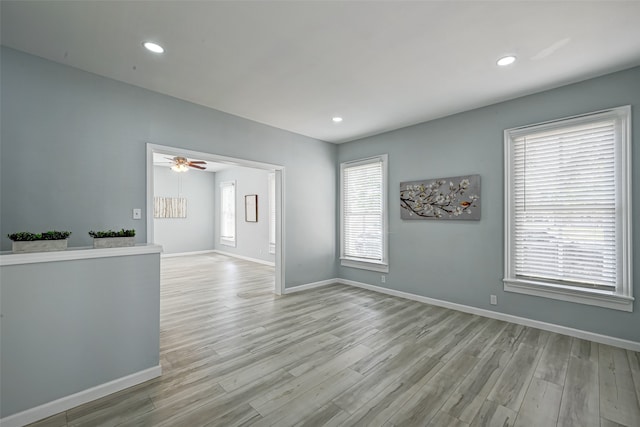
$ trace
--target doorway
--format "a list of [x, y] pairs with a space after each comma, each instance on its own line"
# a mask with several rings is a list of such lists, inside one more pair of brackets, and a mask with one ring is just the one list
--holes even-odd
[[274, 258], [275, 270], [275, 280], [274, 293], [281, 296], [284, 292], [285, 275], [284, 270], [284, 208], [284, 166], [266, 163], [196, 151], [161, 145], [147, 143], [147, 174], [146, 209], [147, 243], [154, 244], [154, 153], [161, 153], [168, 156], [177, 156], [191, 158], [233, 166], [258, 169], [274, 173], [275, 185], [275, 254]]

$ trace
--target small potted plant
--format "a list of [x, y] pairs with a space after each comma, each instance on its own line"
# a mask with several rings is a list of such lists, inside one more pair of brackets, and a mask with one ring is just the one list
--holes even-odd
[[15, 253], [42, 252], [67, 250], [68, 238], [72, 233], [68, 231], [60, 231], [52, 230], [42, 233], [20, 232], [7, 235], [12, 242], [12, 251]]
[[109, 230], [105, 231], [89, 231], [89, 235], [93, 238], [93, 247], [98, 248], [130, 247], [135, 245], [135, 230], [133, 229], [128, 230], [122, 229], [118, 231]]

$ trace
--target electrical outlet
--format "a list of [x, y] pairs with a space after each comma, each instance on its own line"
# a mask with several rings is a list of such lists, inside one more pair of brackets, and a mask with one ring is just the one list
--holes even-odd
[[139, 208], [134, 208], [133, 211], [133, 219], [141, 219], [141, 209]]
[[381, 283], [386, 283], [386, 277], [387, 276], [383, 275], [381, 277]]
[[497, 296], [495, 295], [491, 295], [490, 297], [490, 301], [491, 305], [497, 305]]

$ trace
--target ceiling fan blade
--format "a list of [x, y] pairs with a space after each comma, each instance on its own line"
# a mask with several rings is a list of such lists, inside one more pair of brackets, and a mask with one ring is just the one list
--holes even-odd
[[205, 170], [206, 168], [201, 166], [190, 163], [187, 165], [193, 168], [196, 168], [201, 170]]
[[191, 164], [206, 164], [206, 161], [190, 161]]
[[166, 157], [164, 158], [172, 161], [175, 162], [176, 160], [176, 158], [174, 157]]

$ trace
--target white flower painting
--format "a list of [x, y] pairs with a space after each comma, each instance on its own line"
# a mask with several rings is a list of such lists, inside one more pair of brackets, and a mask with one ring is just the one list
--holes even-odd
[[456, 220], [480, 220], [480, 174], [464, 176], [405, 182], [400, 183], [401, 219], [408, 220], [437, 219]]

